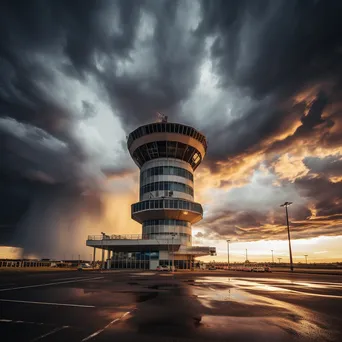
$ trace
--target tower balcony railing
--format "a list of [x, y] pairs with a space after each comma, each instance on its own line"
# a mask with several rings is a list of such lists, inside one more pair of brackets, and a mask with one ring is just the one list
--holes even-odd
[[172, 238], [171, 234], [166, 235], [168, 234], [167, 233], [157, 236], [155, 236], [157, 235], [152, 233], [150, 234], [132, 234], [116, 235], [118, 234], [110, 235], [89, 235], [87, 240], [93, 241], [112, 240], [148, 240], [152, 239], [157, 240], [171, 240]]
[[132, 205], [131, 210], [132, 217], [136, 222], [142, 223], [147, 220], [154, 219], [172, 219], [183, 220], [189, 222], [193, 224], [201, 220], [203, 216], [203, 210], [201, 204], [187, 200], [178, 198], [172, 198], [157, 198], [141, 201]]
[[181, 199], [151, 199], [143, 201], [133, 204], [132, 205], [132, 213], [134, 213], [146, 210], [151, 210], [166, 209], [175, 210], [190, 211], [198, 213], [203, 215], [203, 210], [201, 204]]

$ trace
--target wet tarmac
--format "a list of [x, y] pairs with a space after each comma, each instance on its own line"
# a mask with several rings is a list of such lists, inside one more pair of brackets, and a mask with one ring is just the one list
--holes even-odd
[[288, 341], [342, 341], [342, 277], [338, 276], [279, 273], [265, 274], [219, 271], [196, 273], [178, 272], [174, 275], [166, 273], [125, 271], [103, 272], [72, 272], [31, 273], [27, 272], [10, 273], [0, 272], [0, 341], [7, 341], [124, 341]]

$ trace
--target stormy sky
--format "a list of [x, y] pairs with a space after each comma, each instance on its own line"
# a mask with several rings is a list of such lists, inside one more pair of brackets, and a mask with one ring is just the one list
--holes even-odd
[[165, 113], [170, 120], [192, 125], [202, 131], [209, 139], [208, 155], [195, 176], [195, 196], [203, 205], [206, 218], [194, 228], [194, 235], [201, 240], [232, 238], [241, 241], [285, 239], [284, 214], [279, 205], [286, 200], [294, 201], [290, 211], [294, 239], [342, 235], [342, 117], [341, 113], [342, 59], [342, 4], [339, 0], [242, 1], [217, 0], [189, 1], [163, 0], [15, 1], [1, 2], [0, 21], [0, 232], [0, 244], [23, 245], [28, 253], [53, 256], [82, 249], [87, 235], [102, 231], [139, 232], [139, 226], [130, 220], [129, 204], [137, 200], [138, 170], [129, 157], [125, 143], [127, 134], [139, 125], [154, 121], [157, 111]]

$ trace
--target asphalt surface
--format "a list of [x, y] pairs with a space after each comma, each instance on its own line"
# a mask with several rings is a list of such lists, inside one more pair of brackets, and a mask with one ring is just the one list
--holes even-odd
[[117, 271], [107, 272], [93, 271], [43, 272], [0, 272], [0, 341], [43, 341], [92, 341], [149, 341], [297, 341], [342, 341], [342, 277], [338, 275], [331, 275], [276, 273], [271, 274], [218, 271], [196, 272], [177, 272], [173, 275], [168, 273], [129, 271]]

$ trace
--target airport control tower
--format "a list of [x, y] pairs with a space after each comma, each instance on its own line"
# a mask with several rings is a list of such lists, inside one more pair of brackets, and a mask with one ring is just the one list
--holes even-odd
[[207, 142], [204, 135], [192, 127], [176, 123], [167, 123], [167, 117], [161, 115], [160, 122], [152, 123], [138, 128], [129, 135], [127, 143], [129, 151], [133, 159], [140, 169], [140, 201], [132, 205], [132, 218], [142, 224], [143, 235], [153, 239], [163, 238], [173, 236], [181, 241], [182, 246], [192, 246], [191, 225], [201, 220], [203, 216], [203, 210], [201, 204], [194, 202], [194, 186], [193, 173], [200, 164], [206, 154]]
[[207, 148], [207, 142], [204, 135], [192, 127], [181, 124], [168, 122], [167, 117], [160, 115], [159, 121], [139, 127], [129, 134], [127, 141], [129, 153], [140, 170], [140, 201], [131, 205], [131, 218], [142, 225], [142, 234], [138, 236], [134, 235], [116, 236], [118, 235], [89, 236], [87, 245], [96, 248], [106, 249], [109, 254], [108, 260], [112, 268], [142, 268], [155, 269], [159, 266], [174, 266], [182, 269], [195, 267], [195, 257], [216, 254], [216, 249], [213, 247], [192, 245], [192, 225], [203, 218], [203, 210], [201, 204], [194, 201], [194, 172], [204, 158]]

